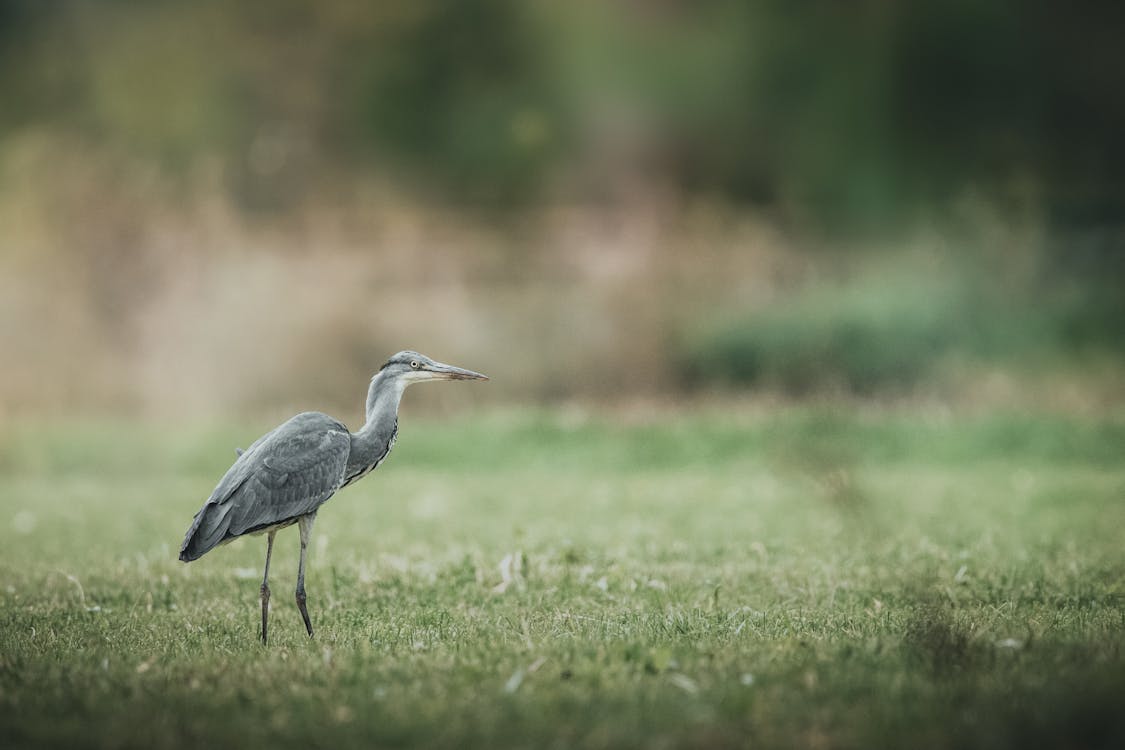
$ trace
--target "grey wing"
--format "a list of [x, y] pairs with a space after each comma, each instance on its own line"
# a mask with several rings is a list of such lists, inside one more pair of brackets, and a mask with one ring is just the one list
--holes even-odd
[[237, 536], [292, 521], [315, 510], [341, 486], [350, 448], [350, 435], [342, 424], [322, 414], [306, 413], [295, 417], [258, 440], [240, 456], [220, 481], [208, 500], [197, 514], [183, 541], [179, 557], [183, 561], [195, 560], [219, 544]]

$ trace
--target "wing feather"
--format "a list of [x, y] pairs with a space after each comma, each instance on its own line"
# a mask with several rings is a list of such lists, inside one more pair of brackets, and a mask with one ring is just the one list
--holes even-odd
[[205, 504], [196, 515], [181, 545], [180, 560], [187, 561], [196, 559], [223, 542], [240, 535], [292, 521], [315, 510], [340, 487], [350, 450], [351, 436], [341, 423], [323, 414], [310, 412], [298, 415], [258, 440], [238, 458], [220, 481]]

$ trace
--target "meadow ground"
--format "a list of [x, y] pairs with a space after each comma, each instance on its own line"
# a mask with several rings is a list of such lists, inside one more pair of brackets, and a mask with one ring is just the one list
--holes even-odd
[[297, 555], [297, 530], [281, 532], [274, 554], [271, 645], [258, 644], [258, 587], [265, 538], [238, 541], [186, 566], [175, 561], [178, 544], [194, 513], [234, 454], [270, 424], [233, 429], [94, 422], [8, 427], [0, 443], [0, 746], [17, 747], [844, 747], [1122, 747], [1125, 742], [1125, 415], [1078, 417], [1005, 413], [954, 414], [930, 409], [786, 408], [774, 412], [689, 414], [670, 421], [590, 420], [571, 413], [480, 414], [443, 422], [406, 417], [396, 452], [379, 471], [330, 501], [316, 522], [307, 589], [317, 637], [307, 638], [292, 598]]

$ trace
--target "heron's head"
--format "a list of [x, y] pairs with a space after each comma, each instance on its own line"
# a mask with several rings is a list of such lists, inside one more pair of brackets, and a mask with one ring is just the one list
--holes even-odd
[[438, 362], [417, 352], [408, 350], [399, 352], [391, 357], [380, 370], [381, 377], [399, 379], [408, 385], [418, 382], [437, 380], [488, 380], [487, 376], [473, 371]]

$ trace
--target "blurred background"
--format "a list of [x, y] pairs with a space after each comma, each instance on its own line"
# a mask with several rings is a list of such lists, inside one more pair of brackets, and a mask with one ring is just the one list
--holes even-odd
[[1091, 411], [1121, 403], [1125, 345], [1125, 5], [1087, 2], [745, 3], [734, 0], [625, 2], [270, 0], [0, 1], [0, 418], [105, 413], [172, 418], [289, 413], [294, 408], [322, 409], [358, 424], [367, 380], [391, 352], [407, 347], [493, 375], [489, 387], [431, 395], [428, 409], [477, 404], [650, 403], [734, 397], [904, 399], [1043, 405]]

